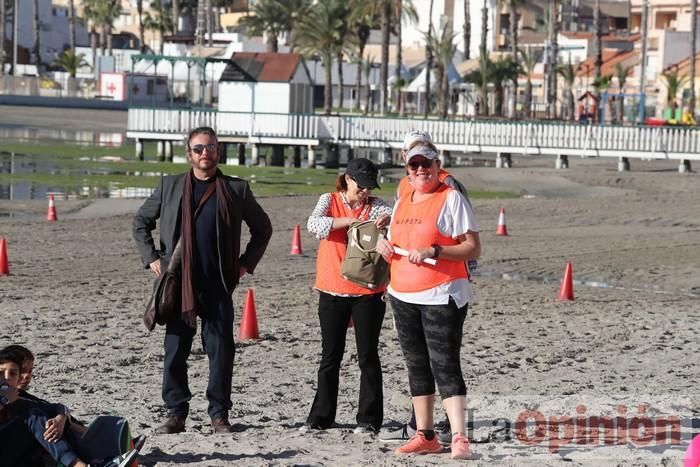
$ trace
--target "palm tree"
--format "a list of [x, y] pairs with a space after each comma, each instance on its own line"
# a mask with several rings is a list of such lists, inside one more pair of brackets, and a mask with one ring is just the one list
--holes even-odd
[[473, 71], [464, 77], [465, 82], [473, 83], [479, 92], [477, 115], [487, 116], [489, 115], [488, 102], [488, 85], [491, 80], [493, 72], [493, 63], [485, 53], [480, 53], [479, 69]]
[[551, 0], [550, 4], [548, 28], [550, 50], [549, 51], [549, 64], [547, 82], [548, 82], [547, 103], [547, 111], [549, 118], [556, 118], [557, 82], [556, 73], [558, 58], [558, 44], [557, 40], [558, 28], [558, 0]]
[[206, 26], [208, 41], [208, 47], [213, 47], [213, 27], [214, 11], [213, 7], [212, 0], [205, 0], [206, 20]]
[[6, 60], [5, 47], [5, 28], [7, 15], [6, 0], [0, 0], [0, 76], [4, 76], [4, 65]]
[[690, 75], [689, 80], [691, 85], [690, 88], [690, 96], [688, 106], [691, 116], [695, 116], [696, 99], [695, 88], [696, 66], [695, 68], [696, 60], [696, 40], [698, 31], [697, 22], [697, 0], [691, 0], [691, 23], [690, 64], [689, 62], [690, 70]]
[[112, 56], [112, 43], [111, 36], [114, 20], [118, 18], [121, 12], [121, 7], [118, 0], [84, 0], [84, 16], [94, 24], [99, 24], [101, 32], [101, 47], [103, 55], [106, 47], [108, 55]]
[[[517, 61], [518, 41], [518, 30], [517, 9], [524, 4], [524, 0], [507, 0], [509, 8], [510, 31], [511, 39], [511, 55], [513, 60]], [[513, 93], [511, 103], [511, 109], [510, 113], [511, 117], [516, 117], [518, 86], [518, 76], [515, 75], [512, 83], [513, 87]]]
[[520, 67], [516, 60], [509, 56], [505, 58], [501, 57], [496, 61], [492, 63], [492, 69], [490, 75], [490, 81], [494, 84], [495, 102], [495, 107], [494, 111], [497, 116], [503, 116], [504, 110], [504, 84], [509, 81], [513, 81], [513, 76], [517, 76], [520, 72]]
[[484, 0], [481, 12], [482, 14], [481, 20], [482, 22], [481, 34], [480, 55], [480, 61], [487, 55], [487, 47], [488, 25], [488, 0]]
[[[145, 34], [144, 32], [145, 28], [143, 14], [143, 0], [137, 0], [137, 10], [139, 25], [139, 33], [140, 49], [140, 53], [145, 53]], [[177, 3], [177, 0], [173, 0], [173, 3]]]
[[[595, 59], [594, 61], [595, 79], [601, 79], [601, 71], [603, 62], [602, 55], [602, 31], [600, 15], [601, 15], [600, 0], [595, 0], [593, 25], [594, 29], [594, 39]], [[595, 95], [599, 102], [600, 100], [600, 95]]]
[[[593, 85], [595, 96], [601, 96], [602, 92], [610, 88], [612, 81], [612, 76], [608, 75], [605, 75], [594, 79]], [[602, 114], [601, 111], [603, 110], [600, 105], [597, 110], [597, 115], [594, 117], [596, 121], [600, 122]], [[601, 102], [600, 99], [596, 98], [596, 102], [599, 104]]]
[[344, 87], [343, 58], [346, 52], [351, 53], [354, 48], [351, 44], [355, 44], [355, 39], [351, 34], [351, 25], [349, 21], [351, 13], [348, 3], [342, 3], [342, 11], [337, 12], [340, 20], [337, 24], [336, 38], [338, 47], [337, 46], [336, 57], [339, 82], [338, 84], [339, 90], [339, 103], [338, 108], [343, 109], [344, 95], [343, 97]]
[[[252, 15], [242, 18], [239, 24], [244, 27], [248, 37], [260, 36], [267, 35], [267, 52], [278, 52], [278, 39], [280, 35], [288, 31], [293, 31], [295, 25], [304, 16], [309, 3], [307, 0], [297, 0], [293, 1], [283, 0], [259, 0], [253, 4], [251, 11]], [[294, 44], [293, 38], [291, 43]]]
[[666, 88], [667, 92], [667, 105], [671, 107], [673, 115], [674, 114], [677, 107], [676, 98], [679, 91], [683, 89], [688, 82], [688, 77], [684, 75], [679, 75], [678, 70], [670, 70], [664, 72], [662, 75], [662, 82]]
[[[645, 96], [646, 80], [647, 54], [648, 26], [648, 0], [642, 0], [641, 31], [641, 53], [640, 66], [639, 89], [640, 96]], [[639, 116], [640, 119], [639, 124], [644, 124], [644, 114], [643, 109]]]
[[404, 100], [403, 89], [409, 84], [407, 80], [403, 78], [399, 78], [393, 82], [393, 86], [397, 96], [397, 106], [400, 118], [405, 116], [405, 107]]
[[364, 76], [365, 74], [365, 91], [366, 89], [365, 98], [365, 108], [364, 112], [365, 116], [369, 111], [371, 106], [371, 94], [370, 77], [371, 71], [374, 67], [376, 63], [373, 56], [369, 56], [365, 61], [363, 71]]
[[33, 25], [33, 31], [34, 39], [33, 54], [35, 58], [35, 62], [37, 66], [40, 66], [42, 61], [41, 57], [40, 38], [41, 25], [39, 11], [39, 0], [34, 0], [33, 3], [34, 12]]
[[[381, 52], [380, 73], [381, 107], [382, 113], [387, 112], [388, 92], [388, 73], [389, 51], [392, 13], [392, 0], [381, 0], [378, 4], [380, 9], [381, 27]], [[431, 1], [431, 12], [432, 10], [432, 0]]]
[[470, 20], [470, 7], [469, 0], [463, 0], [463, 12], [464, 16], [463, 33], [463, 39], [464, 47], [463, 58], [466, 62], [470, 57], [471, 28]]
[[316, 55], [320, 56], [323, 64], [325, 73], [324, 94], [324, 115], [330, 115], [332, 108], [332, 72], [333, 58], [344, 45], [338, 41], [338, 32], [343, 26], [344, 19], [347, 15], [347, 4], [342, 0], [319, 0], [300, 19], [294, 39], [299, 51], [304, 55], [308, 57]]
[[432, 19], [434, 0], [430, 0], [428, 30], [426, 36], [426, 45], [425, 49], [426, 55], [426, 63], [425, 68], [426, 72], [425, 81], [425, 99], [424, 118], [427, 118], [430, 111], [431, 93], [431, 88], [430, 83], [432, 67], [433, 67], [432, 32], [433, 28], [432, 23]]
[[397, 52], [396, 58], [395, 79], [397, 80], [401, 79], [402, 63], [402, 24], [404, 20], [413, 23], [418, 22], [418, 14], [411, 0], [394, 0], [393, 3], [396, 22]]
[[53, 60], [52, 66], [62, 68], [67, 72], [68, 72], [71, 78], [75, 78], [78, 70], [84, 67], [90, 67], [89, 63], [85, 59], [85, 55], [81, 53], [76, 54], [75, 49], [66, 49], [58, 56]]
[[435, 62], [434, 66], [436, 74], [436, 79], [439, 91], [438, 94], [438, 112], [443, 120], [447, 116], [449, 92], [448, 71], [454, 55], [456, 51], [456, 44], [453, 43], [457, 35], [453, 32], [449, 22], [443, 28], [439, 38], [426, 37], [427, 47], [434, 51], [435, 57]]
[[567, 119], [571, 121], [575, 120], [575, 101], [573, 92], [573, 88], [576, 76], [575, 68], [570, 61], [568, 63], [559, 65], [557, 68], [557, 72], [563, 79], [566, 85], [566, 113]]
[[70, 49], [75, 50], [76, 44], [76, 32], [75, 23], [76, 21], [74, 0], [69, 0], [69, 39]]
[[531, 77], [537, 63], [537, 57], [534, 51], [529, 46], [525, 50], [519, 49], [522, 70], [526, 75], [526, 82], [523, 109], [525, 118], [530, 118], [532, 114], [531, 110], [532, 104], [532, 81]]
[[372, 0], [353, 0], [353, 4], [351, 10], [351, 22], [354, 26], [355, 35], [356, 35], [358, 53], [356, 62], [358, 67], [355, 94], [357, 96], [355, 100], [355, 108], [360, 109], [360, 97], [362, 86], [362, 76], [364, 57], [364, 51], [370, 35], [373, 19], [375, 4]]
[[615, 75], [618, 81], [619, 92], [620, 94], [618, 102], [618, 114], [620, 119], [619, 123], [624, 124], [624, 90], [627, 78], [630, 74], [632, 70], [632, 67], [626, 67], [619, 63], [615, 65]]
[[252, 15], [248, 15], [241, 19], [239, 23], [244, 29], [246, 36], [250, 37], [267, 35], [267, 52], [278, 52], [278, 36], [284, 32], [281, 17], [282, 9], [280, 4], [275, 0], [261, 0], [254, 3], [251, 10]]
[[143, 24], [145, 29], [158, 32], [160, 36], [159, 53], [163, 55], [164, 37], [166, 33], [172, 30], [172, 24], [171, 11], [162, 6], [160, 0], [153, 0], [150, 5], [151, 11], [145, 13], [143, 20]]

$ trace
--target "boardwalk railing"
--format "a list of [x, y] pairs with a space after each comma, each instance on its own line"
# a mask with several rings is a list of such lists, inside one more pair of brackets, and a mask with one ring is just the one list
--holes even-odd
[[700, 160], [700, 130], [694, 128], [672, 127], [599, 126], [574, 123], [520, 122], [485, 120], [426, 120], [354, 116], [327, 116], [304, 114], [277, 114], [220, 112], [212, 110], [129, 108], [127, 137], [143, 140], [179, 140], [191, 128], [204, 125], [215, 127], [222, 140], [267, 144], [308, 145], [313, 146], [331, 142], [357, 147], [400, 147], [405, 133], [413, 128], [429, 131], [439, 149], [461, 152], [487, 152], [540, 155], [569, 155], [659, 159]]

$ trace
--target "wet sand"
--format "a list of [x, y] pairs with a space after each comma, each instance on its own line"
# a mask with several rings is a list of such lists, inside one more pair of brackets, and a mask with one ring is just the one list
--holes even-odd
[[[698, 413], [700, 334], [700, 179], [697, 173], [679, 175], [673, 162], [632, 162], [632, 172], [617, 173], [614, 160], [571, 160], [571, 169], [555, 172], [552, 160], [515, 160], [514, 169], [458, 168], [453, 171], [468, 187], [505, 189], [526, 195], [518, 199], [474, 201], [484, 251], [475, 280], [476, 302], [465, 325], [462, 361], [474, 425], [472, 465], [593, 466], [682, 465], [682, 445], [643, 445], [626, 431], [612, 434], [616, 446], [603, 446], [603, 441], [584, 445], [560, 433], [538, 438], [536, 433], [511, 431], [510, 439], [503, 439], [503, 419], [514, 423], [528, 409], [550, 417], [619, 416], [628, 421], [638, 415], [656, 420], [677, 415], [682, 423], [682, 443], [687, 443], [689, 417]], [[261, 198], [276, 231], [255, 276], [247, 277], [233, 295], [238, 320], [247, 287], [254, 289], [261, 341], [238, 343], [234, 373], [232, 421], [238, 429], [234, 435], [210, 435], [204, 393], [208, 373], [207, 360], [196, 337], [190, 362], [190, 384], [194, 395], [186, 434], [156, 436], [153, 431], [166, 415], [160, 398], [163, 328], [147, 333], [140, 320], [152, 279], [142, 268], [131, 235], [131, 219], [140, 201], [108, 200], [58, 203], [59, 222], [47, 224], [44, 201], [0, 202], [0, 235], [6, 237], [12, 275], [0, 278], [0, 344], [23, 343], [36, 351], [37, 365], [34, 392], [65, 403], [84, 421], [105, 412], [127, 416], [134, 432], [149, 434], [141, 465], [336, 465], [457, 465], [447, 453], [398, 459], [391, 451], [394, 447], [369, 436], [353, 434], [359, 379], [353, 333], [350, 329], [341, 378], [337, 428], [305, 435], [297, 433], [313, 398], [320, 343], [316, 294], [312, 289], [317, 243], [304, 229], [317, 197]], [[386, 425], [406, 421], [409, 406], [406, 371], [388, 310], [381, 339]], [[567, 261], [574, 262], [575, 301], [557, 302], [559, 283]], [[301, 223], [304, 257], [289, 257], [293, 225]], [[504, 206], [510, 237], [495, 236], [499, 208]]]

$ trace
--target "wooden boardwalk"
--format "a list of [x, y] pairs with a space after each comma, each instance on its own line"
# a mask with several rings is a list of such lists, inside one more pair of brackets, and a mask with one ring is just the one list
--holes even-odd
[[678, 160], [681, 173], [690, 170], [690, 161], [700, 160], [700, 130], [696, 128], [672, 127], [604, 126], [565, 122], [485, 120], [476, 119], [460, 120], [443, 120], [371, 117], [350, 115], [328, 116], [305, 114], [258, 114], [176, 109], [129, 108], [127, 137], [140, 141], [151, 140], [167, 142], [180, 141], [190, 128], [205, 125], [215, 128], [222, 142], [258, 145], [303, 146], [311, 150], [328, 142], [353, 148], [400, 149], [405, 132], [414, 129], [426, 130], [430, 132], [437, 147], [443, 151], [462, 153], [498, 153], [497, 166], [509, 167], [511, 156], [522, 154], [557, 156], [557, 167], [567, 167], [569, 156], [618, 158], [620, 170], [628, 168], [630, 158]]

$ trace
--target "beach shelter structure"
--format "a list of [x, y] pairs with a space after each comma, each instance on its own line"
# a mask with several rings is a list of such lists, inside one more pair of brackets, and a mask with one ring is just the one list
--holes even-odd
[[233, 54], [219, 81], [219, 111], [232, 112], [276, 113], [313, 113], [313, 83], [309, 72], [301, 56], [296, 54], [238, 52]]

